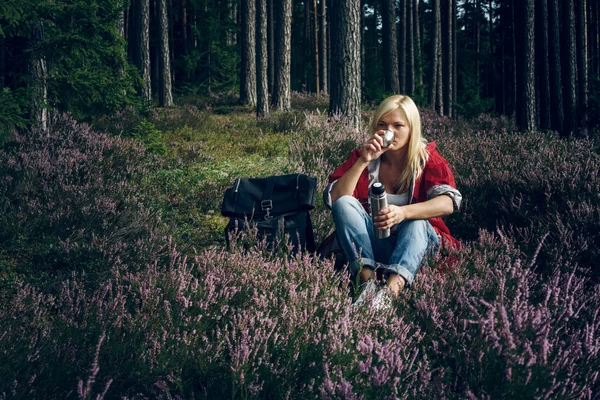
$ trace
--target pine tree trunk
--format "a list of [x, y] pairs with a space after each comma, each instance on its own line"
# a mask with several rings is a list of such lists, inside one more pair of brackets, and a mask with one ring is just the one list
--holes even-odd
[[242, 38], [241, 51], [240, 91], [240, 102], [254, 107], [257, 103], [256, 61], [256, 43], [255, 32], [256, 10], [255, 0], [241, 0], [241, 34]]
[[418, 88], [418, 97], [422, 96], [423, 76], [423, 63], [422, 46], [421, 39], [420, 20], [419, 16], [420, 4], [419, 0], [415, 0], [414, 9], [414, 15], [413, 20], [415, 36], [415, 44], [416, 48], [415, 53], [415, 68], [416, 74], [415, 81]]
[[360, 53], [361, 44], [360, 17], [361, 13], [360, 0], [337, 0], [333, 6], [332, 13], [332, 43], [337, 44], [332, 48], [331, 69], [331, 80], [330, 113], [340, 113], [350, 118], [352, 126], [358, 130], [361, 124], [361, 96]]
[[537, 33], [536, 37], [538, 41], [536, 57], [537, 70], [539, 75], [539, 120], [540, 128], [544, 130], [551, 129], [551, 110], [550, 79], [549, 46], [549, 36], [548, 32], [549, 26], [548, 3], [547, 0], [539, 0], [536, 7], [537, 21], [536, 25]]
[[311, 19], [310, 18], [310, 11], [309, 0], [304, 0], [304, 30], [303, 47], [304, 53], [303, 62], [303, 66], [304, 80], [303, 78], [304, 86], [304, 91], [310, 92], [312, 86], [309, 77], [309, 65], [312, 64], [311, 59], [311, 46], [312, 38], [310, 32]]
[[553, 44], [549, 46], [550, 74], [550, 80], [551, 118], [552, 129], [559, 132], [563, 132], [564, 122], [563, 95], [562, 88], [562, 68], [560, 46], [560, 19], [559, 0], [550, 0], [549, 3], [549, 43]]
[[588, 86], [588, 67], [587, 34], [588, 28], [586, 12], [586, 0], [577, 0], [576, 3], [577, 7], [576, 12], [577, 42], [577, 63], [578, 71], [577, 75], [578, 89], [578, 108], [580, 111], [580, 116], [581, 126], [587, 126], [587, 120]]
[[274, 54], [274, 17], [273, 0], [268, 0], [267, 20], [268, 28], [267, 27], [268, 32], [267, 36], [268, 36], [267, 48], [268, 56], [268, 85], [269, 93], [273, 93], [274, 79], [275, 74], [274, 69], [275, 69]]
[[407, 61], [406, 86], [406, 92], [409, 96], [413, 96], [415, 91], [415, 57], [414, 34], [413, 13], [414, 1], [412, 0], [407, 0], [407, 18], [406, 22], [407, 42], [406, 51], [407, 49], [407, 56], [406, 63]]
[[257, 105], [256, 109], [258, 117], [264, 117], [269, 113], [268, 88], [268, 81], [267, 70], [268, 66], [267, 41], [267, 0], [257, 0], [256, 43], [257, 47], [256, 56], [257, 86]]
[[[454, 0], [453, 3], [452, 15], [453, 15], [452, 23], [454, 28], [452, 32], [453, 40], [453, 50], [452, 79], [453, 86], [452, 91], [452, 100], [455, 105], [458, 101], [458, 79], [457, 56], [458, 52], [457, 47], [458, 40], [457, 39], [457, 28], [456, 30], [457, 22], [457, 0]], [[450, 117], [456, 117], [456, 111], [453, 106], [453, 113]]]
[[429, 92], [429, 103], [431, 108], [435, 110], [439, 110], [438, 97], [438, 86], [439, 70], [441, 66], [440, 54], [437, 52], [440, 48], [439, 42], [440, 36], [440, 0], [432, 0], [433, 16], [432, 24], [431, 55], [430, 62], [431, 66], [430, 79], [431, 77]]
[[517, 56], [519, 73], [518, 72], [517, 101], [517, 124], [521, 130], [534, 131], [537, 127], [536, 120], [535, 75], [535, 15], [535, 11], [534, 0], [523, 0], [522, 7], [522, 12], [518, 13], [523, 17], [522, 21], [517, 20], [517, 24], [523, 28], [519, 37], [519, 43]]
[[563, 35], [564, 41], [560, 52], [565, 55], [563, 59], [564, 64], [563, 87], [564, 91], [565, 123], [563, 135], [569, 137], [575, 134], [577, 127], [577, 71], [576, 48], [575, 17], [574, 0], [563, 0], [563, 13], [564, 18]]
[[38, 127], [43, 131], [47, 131], [49, 119], [47, 104], [48, 100], [48, 73], [46, 60], [39, 51], [38, 48], [43, 39], [43, 26], [41, 22], [33, 22], [32, 28], [31, 43], [32, 50], [30, 53], [29, 65], [31, 80], [31, 88], [32, 90], [30, 104], [30, 117], [34, 125]]
[[406, 16], [406, 1], [410, 0], [399, 0], [399, 12], [398, 41], [398, 70], [399, 92], [402, 93], [406, 93], [406, 66], [407, 54], [406, 39], [407, 35]]
[[138, 57], [138, 65], [143, 82], [142, 93], [141, 92], [142, 98], [145, 102], [150, 103], [152, 99], [152, 92], [150, 52], [149, 37], [150, 15], [150, 7], [149, 0], [139, 0], [138, 25], [138, 39], [137, 43]]
[[168, 25], [167, 7], [166, 0], [158, 0], [159, 28], [159, 34], [160, 38], [159, 43], [159, 84], [159, 103], [161, 107], [168, 107], [173, 106], [173, 102], [171, 76], [171, 66], [168, 35], [169, 30]]
[[316, 93], [320, 95], [320, 76], [319, 49], [319, 45], [318, 30], [319, 24], [318, 15], [317, 0], [313, 0], [313, 17], [314, 37], [315, 71], [315, 79]]
[[382, 64], [384, 80], [384, 90], [387, 92], [399, 93], [400, 89], [397, 71], [398, 71], [398, 60], [396, 36], [396, 16], [394, 2], [393, 0], [381, 0], [382, 12], [382, 20], [383, 50], [383, 62]]
[[443, 17], [442, 32], [444, 32], [442, 43], [443, 47], [442, 55], [443, 75], [443, 93], [444, 115], [449, 116], [453, 116], [452, 104], [453, 92], [453, 45], [454, 47], [453, 38], [453, 0], [443, 0], [443, 12], [442, 10]]
[[292, 0], [281, 0], [276, 2], [276, 18], [275, 53], [276, 57], [275, 72], [275, 84], [273, 92], [273, 102], [278, 110], [287, 111], [291, 108], [290, 101], [290, 94], [291, 38]]
[[493, 1], [489, 0], [488, 4], [489, 24], [489, 35], [488, 33], [489, 41], [489, 60], [491, 72], [491, 76], [488, 80], [489, 94], [494, 102], [494, 110], [497, 110], [496, 95], [495, 91], [496, 85], [495, 59], [494, 38], [494, 14]]
[[512, 114], [516, 119], [517, 98], [518, 94], [517, 89], [517, 69], [517, 57], [518, 59], [517, 50], [517, 35], [518, 27], [516, 23], [516, 9], [518, 2], [523, 1], [524, 0], [512, 0], [511, 11], [512, 40], [512, 93], [511, 98]]
[[320, 46], [321, 50], [320, 65], [320, 70], [321, 72], [320, 77], [321, 79], [320, 84], [322, 93], [326, 95], [328, 94], [328, 82], [327, 59], [328, 50], [327, 41], [327, 15], [326, 0], [320, 0], [320, 8], [321, 28], [319, 32]]

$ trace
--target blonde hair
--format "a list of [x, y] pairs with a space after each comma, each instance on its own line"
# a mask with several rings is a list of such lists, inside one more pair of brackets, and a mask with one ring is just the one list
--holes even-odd
[[397, 182], [398, 189], [397, 193], [402, 193], [407, 191], [413, 178], [420, 176], [429, 157], [429, 153], [426, 149], [427, 140], [422, 136], [420, 114], [417, 107], [414, 102], [410, 97], [403, 95], [395, 95], [389, 97], [382, 101], [375, 111], [370, 126], [370, 134], [373, 135], [378, 129], [379, 120], [385, 115], [399, 108], [404, 111], [407, 118], [407, 122], [410, 130], [407, 155], [405, 162]]

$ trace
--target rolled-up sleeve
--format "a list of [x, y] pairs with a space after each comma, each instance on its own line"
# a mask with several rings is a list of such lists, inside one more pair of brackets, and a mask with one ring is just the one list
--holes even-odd
[[454, 206], [454, 212], [458, 211], [460, 208], [462, 200], [462, 195], [456, 188], [455, 180], [452, 172], [449, 167], [447, 161], [443, 160], [443, 162], [437, 163], [426, 170], [424, 175], [427, 200], [432, 199], [441, 195], [445, 195], [451, 198]]

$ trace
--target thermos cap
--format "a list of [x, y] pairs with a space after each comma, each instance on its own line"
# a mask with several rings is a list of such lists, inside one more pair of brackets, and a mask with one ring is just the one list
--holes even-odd
[[375, 195], [380, 195], [384, 193], [385, 193], [385, 188], [383, 184], [379, 182], [376, 182], [375, 184], [374, 182], [371, 188], [371, 192]]

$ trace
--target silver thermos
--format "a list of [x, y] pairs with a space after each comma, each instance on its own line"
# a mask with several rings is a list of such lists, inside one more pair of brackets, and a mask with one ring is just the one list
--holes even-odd
[[[384, 185], [379, 182], [375, 182], [372, 186], [369, 193], [371, 208], [371, 214], [374, 222], [374, 218], [379, 214], [380, 210], [388, 206], [387, 200], [387, 196]], [[382, 239], [386, 238], [390, 236], [390, 229], [380, 230], [373, 224], [374, 233], [377, 239]]]

